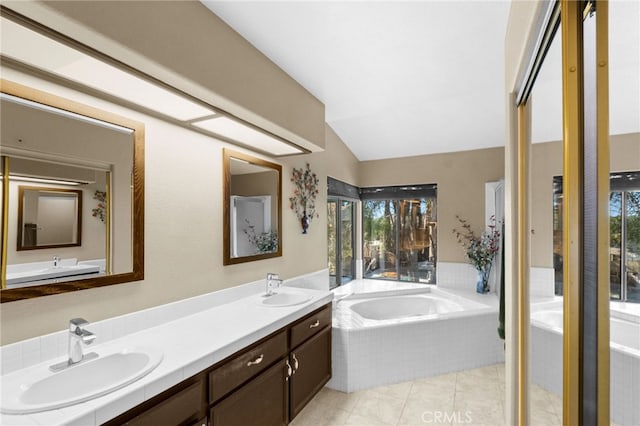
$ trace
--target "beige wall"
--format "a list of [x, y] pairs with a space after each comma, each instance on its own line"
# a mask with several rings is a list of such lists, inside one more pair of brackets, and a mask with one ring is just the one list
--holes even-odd
[[324, 105], [293, 79], [198, 1], [3, 1], [3, 5], [29, 17], [154, 77], [222, 109], [314, 151], [324, 148]]
[[326, 161], [327, 171], [327, 175], [335, 179], [357, 186], [359, 185], [359, 174], [360, 162], [328, 124], [325, 124], [326, 140], [325, 144], [327, 153], [330, 158]]
[[464, 251], [458, 244], [452, 232], [453, 227], [459, 227], [454, 215], [459, 215], [468, 221], [477, 232], [484, 230], [484, 214], [485, 182], [496, 181], [503, 177], [504, 169], [503, 148], [498, 148], [394, 159], [361, 162], [359, 184], [364, 187], [382, 185], [423, 184], [437, 183], [438, 254], [438, 261], [453, 262], [466, 262]]

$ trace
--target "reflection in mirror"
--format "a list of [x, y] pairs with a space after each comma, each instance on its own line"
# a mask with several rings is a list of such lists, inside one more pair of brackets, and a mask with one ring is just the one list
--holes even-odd
[[19, 193], [18, 200], [17, 251], [62, 247], [81, 246], [82, 219], [82, 190], [76, 190], [43, 187], [31, 187], [22, 185], [18, 187]]
[[281, 166], [255, 157], [225, 149], [223, 153], [224, 193], [224, 265], [233, 264], [280, 256], [282, 255], [281, 238]]
[[3, 302], [143, 279], [143, 184], [144, 129], [141, 123], [2, 79], [1, 103], [2, 139], [0, 150], [3, 159], [2, 212], [3, 216], [2, 285], [1, 298]]

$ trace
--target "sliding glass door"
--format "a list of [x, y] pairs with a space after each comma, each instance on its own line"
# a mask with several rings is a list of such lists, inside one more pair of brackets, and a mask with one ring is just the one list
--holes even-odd
[[340, 285], [347, 283], [355, 278], [354, 264], [355, 230], [355, 201], [337, 198], [328, 198], [328, 263], [330, 278], [330, 288], [334, 288]]

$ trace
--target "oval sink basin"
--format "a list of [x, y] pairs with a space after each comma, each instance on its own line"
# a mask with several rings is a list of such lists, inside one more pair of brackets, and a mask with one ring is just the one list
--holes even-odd
[[47, 365], [41, 364], [25, 371], [10, 374], [2, 378], [2, 399], [1, 412], [12, 414], [24, 414], [59, 408], [90, 400], [121, 388], [138, 380], [153, 370], [162, 361], [163, 355], [161, 351], [153, 348], [128, 347], [120, 350], [100, 353], [98, 358], [69, 367], [57, 372], [50, 372]]
[[262, 299], [261, 304], [268, 307], [281, 307], [292, 306], [300, 304], [309, 301], [312, 297], [309, 295], [302, 293], [294, 293], [284, 292], [282, 293], [278, 293], [270, 296], [266, 296]]

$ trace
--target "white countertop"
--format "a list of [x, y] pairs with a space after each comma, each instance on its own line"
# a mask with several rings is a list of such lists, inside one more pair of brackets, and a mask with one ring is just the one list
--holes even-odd
[[[164, 351], [164, 358], [160, 365], [145, 377], [119, 390], [86, 402], [63, 408], [25, 415], [0, 415], [0, 424], [5, 425], [99, 425], [134, 407], [176, 384], [198, 373], [223, 359], [322, 306], [332, 301], [333, 293], [326, 291], [282, 288], [278, 291], [305, 292], [312, 296], [311, 300], [303, 304], [286, 307], [266, 307], [259, 305], [263, 295], [255, 294], [154, 327], [143, 330], [104, 344], [110, 346], [119, 345], [154, 346]], [[47, 365], [54, 363], [48, 360]], [[65, 360], [61, 358], [53, 362]]]

